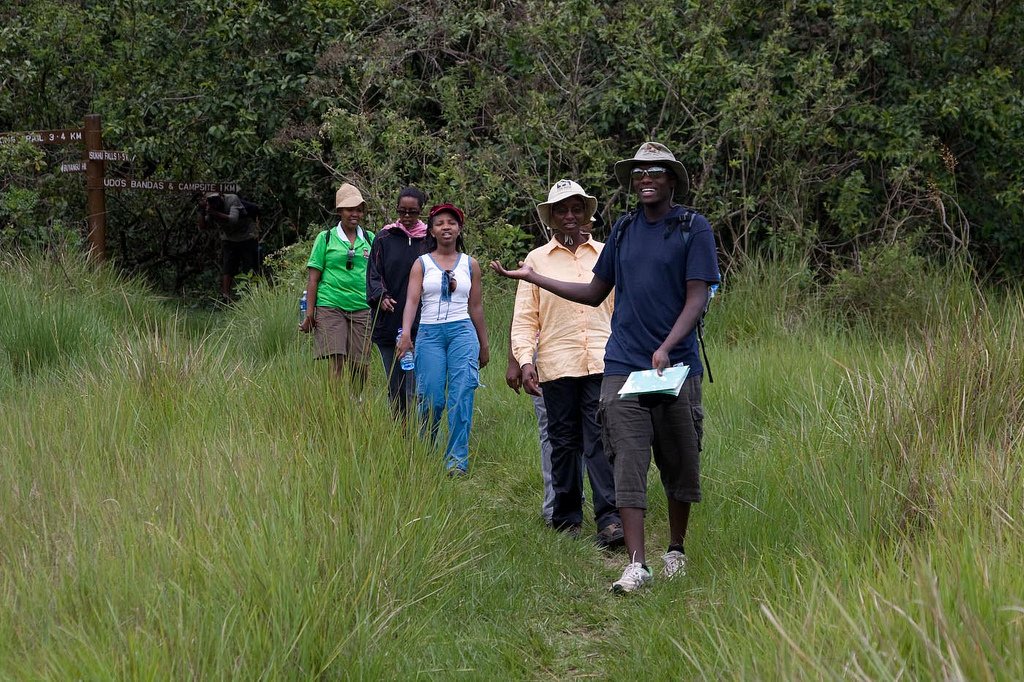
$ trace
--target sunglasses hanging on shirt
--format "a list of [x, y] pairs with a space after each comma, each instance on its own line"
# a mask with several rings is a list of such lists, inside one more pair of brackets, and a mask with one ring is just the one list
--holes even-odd
[[452, 293], [456, 292], [457, 286], [457, 282], [453, 270], [442, 270], [441, 287], [441, 301], [450, 301]]

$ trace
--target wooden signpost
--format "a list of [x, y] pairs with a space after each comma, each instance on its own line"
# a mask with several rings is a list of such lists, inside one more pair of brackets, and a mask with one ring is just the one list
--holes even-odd
[[85, 147], [84, 161], [75, 163], [62, 163], [59, 171], [63, 173], [86, 173], [88, 224], [89, 258], [100, 263], [106, 260], [106, 222], [105, 189], [118, 189], [194, 193], [216, 192], [221, 193], [238, 193], [239, 184], [219, 182], [139, 179], [122, 177], [105, 178], [105, 162], [130, 162], [135, 158], [128, 152], [103, 149], [100, 115], [90, 114], [85, 117], [83, 129], [69, 129], [34, 131], [0, 132], [0, 146], [26, 141], [33, 144], [50, 145], [79, 144]]
[[[103, 162], [88, 158], [86, 164], [87, 210], [88, 214], [89, 250], [90, 257], [99, 262], [105, 261], [107, 256], [105, 232], [106, 228], [106, 216], [104, 186], [104, 176], [105, 168]], [[99, 115], [90, 114], [85, 116], [85, 146], [87, 152], [101, 151], [103, 147], [100, 120]]]

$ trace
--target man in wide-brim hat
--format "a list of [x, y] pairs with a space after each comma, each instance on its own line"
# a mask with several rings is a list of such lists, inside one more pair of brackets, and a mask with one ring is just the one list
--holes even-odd
[[[598, 531], [594, 541], [601, 547], [621, 546], [624, 537], [616, 504], [613, 472], [603, 449], [597, 416], [602, 380], [604, 347], [608, 338], [613, 307], [611, 296], [595, 309], [569, 301], [522, 280], [518, 285], [511, 329], [511, 350], [522, 369], [522, 383], [527, 392], [543, 399], [551, 448], [550, 477], [553, 495], [550, 525], [573, 536], [580, 534], [583, 517], [583, 469], [587, 471], [593, 495], [594, 520]], [[550, 188], [547, 200], [536, 205], [539, 218], [553, 232], [550, 242], [530, 252], [524, 262], [537, 273], [561, 281], [585, 283], [591, 281], [593, 269], [604, 245], [590, 237], [590, 226], [598, 201], [573, 180], [561, 179]]]
[[[650, 584], [654, 577], [645, 560], [644, 513], [646, 509], [647, 474], [652, 453], [668, 498], [669, 546], [663, 557], [665, 579], [685, 575], [684, 541], [692, 502], [700, 501], [699, 460], [703, 430], [701, 395], [702, 366], [695, 331], [707, 301], [709, 286], [720, 281], [714, 236], [705, 217], [672, 201], [676, 192], [686, 181], [685, 169], [665, 145], [646, 141], [631, 158], [615, 163], [615, 176], [637, 196], [638, 208], [618, 220], [593, 270], [594, 276], [589, 283], [562, 282], [539, 274], [528, 264], [509, 272], [496, 263], [491, 265], [499, 274], [523, 280], [573, 301], [598, 306], [615, 286], [615, 308], [604, 358], [604, 374], [600, 398], [605, 451], [614, 466], [615, 491], [629, 557], [621, 577], [611, 585], [614, 592], [632, 592]], [[617, 395], [630, 373], [650, 369], [660, 372], [677, 363], [689, 366], [689, 374], [678, 396], [647, 396], [629, 399]]]

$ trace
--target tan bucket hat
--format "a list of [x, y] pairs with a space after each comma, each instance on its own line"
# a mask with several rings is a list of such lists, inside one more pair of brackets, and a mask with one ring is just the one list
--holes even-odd
[[614, 173], [620, 185], [627, 188], [631, 186], [630, 172], [635, 166], [645, 164], [659, 164], [668, 167], [674, 174], [678, 182], [684, 182], [688, 184], [688, 176], [684, 167], [667, 147], [659, 143], [653, 142], [645, 142], [637, 151], [633, 158], [621, 160], [614, 164]]
[[547, 201], [537, 205], [536, 209], [539, 217], [543, 224], [551, 228], [550, 219], [551, 207], [558, 202], [573, 196], [581, 196], [584, 200], [588, 223], [592, 221], [597, 208], [597, 198], [587, 194], [579, 184], [571, 180], [561, 179], [550, 188]]
[[336, 192], [335, 208], [354, 208], [366, 203], [365, 202], [360, 192], [355, 186], [348, 183], [343, 183]]

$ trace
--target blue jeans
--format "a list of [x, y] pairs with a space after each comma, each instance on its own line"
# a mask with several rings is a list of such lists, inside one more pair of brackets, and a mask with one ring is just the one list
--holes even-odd
[[436, 443], [442, 410], [447, 410], [449, 431], [444, 464], [448, 470], [455, 469], [468, 470], [469, 448], [469, 437], [472, 421], [475, 390], [479, 384], [479, 361], [480, 345], [473, 322], [469, 319], [438, 324], [420, 324], [415, 342], [416, 390], [422, 433]]

